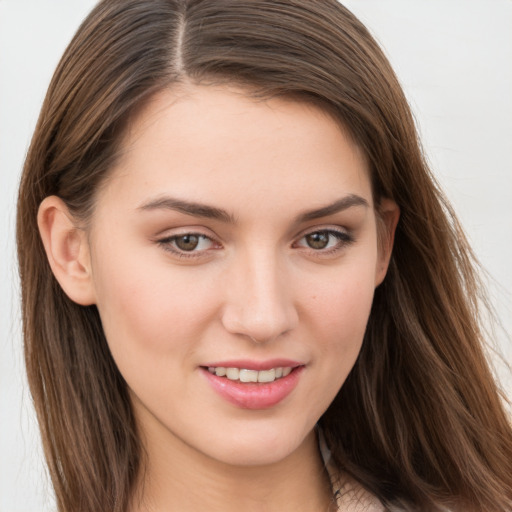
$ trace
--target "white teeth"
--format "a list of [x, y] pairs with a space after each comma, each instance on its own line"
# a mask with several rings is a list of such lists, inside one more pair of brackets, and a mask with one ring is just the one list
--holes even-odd
[[230, 380], [247, 383], [251, 382], [268, 383], [287, 376], [291, 373], [292, 369], [291, 367], [279, 367], [261, 371], [245, 369], [220, 367], [208, 367], [209, 372], [219, 377], [225, 377]]
[[240, 369], [239, 374], [239, 380], [242, 382], [258, 382], [258, 371], [254, 370]]
[[227, 368], [226, 371], [226, 377], [231, 380], [239, 380], [239, 373], [240, 373], [238, 368]]
[[258, 374], [258, 379], [257, 377], [258, 382], [273, 382], [276, 378], [276, 371], [275, 369], [271, 369], [269, 370], [259, 371]]

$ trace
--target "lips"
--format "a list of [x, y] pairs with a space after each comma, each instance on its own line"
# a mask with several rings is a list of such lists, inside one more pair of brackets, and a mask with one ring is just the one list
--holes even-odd
[[250, 409], [254, 410], [271, 408], [278, 404], [291, 394], [299, 382], [302, 373], [305, 367], [298, 362], [287, 360], [276, 360], [262, 363], [246, 361], [214, 363], [201, 367], [202, 372], [213, 390], [229, 403], [243, 409]]

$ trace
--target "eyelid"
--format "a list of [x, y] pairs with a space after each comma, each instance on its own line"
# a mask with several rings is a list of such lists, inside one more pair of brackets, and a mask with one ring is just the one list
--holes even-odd
[[[169, 230], [162, 235], [156, 236], [154, 241], [168, 252], [180, 258], [199, 258], [208, 256], [211, 251], [222, 248], [222, 244], [218, 240], [216, 236], [210, 234], [206, 234], [202, 228], [184, 227], [182, 228], [177, 228], [169, 233]], [[354, 242], [355, 238], [352, 230], [338, 226], [313, 226], [302, 232], [295, 237], [292, 247], [306, 251], [317, 257], [332, 255], [346, 248]], [[196, 236], [210, 241], [212, 246], [206, 249], [185, 251], [176, 246], [172, 243], [177, 239], [188, 235], [189, 236]], [[332, 247], [315, 249], [306, 245], [299, 244], [304, 238], [315, 233], [326, 233], [330, 236], [334, 237], [339, 241]]]
[[[217, 238], [198, 229], [192, 228], [179, 228], [173, 232], [155, 237], [154, 241], [166, 251], [180, 258], [196, 258], [205, 257], [210, 251], [219, 249], [221, 245]], [[200, 238], [209, 240], [213, 246], [207, 249], [186, 251], [180, 249], [172, 244], [178, 238], [186, 236], [195, 236]]]
[[[336, 253], [346, 248], [355, 242], [355, 236], [351, 230], [337, 226], [315, 226], [304, 231], [296, 237], [292, 247], [303, 249], [316, 256], [328, 256]], [[316, 233], [326, 233], [337, 238], [339, 242], [333, 247], [321, 249], [316, 249], [302, 245], [298, 245], [299, 242], [309, 235], [315, 234]]]

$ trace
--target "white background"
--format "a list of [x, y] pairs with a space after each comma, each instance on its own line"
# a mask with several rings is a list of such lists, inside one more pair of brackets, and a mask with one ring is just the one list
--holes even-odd
[[[460, 217], [479, 258], [492, 277], [490, 288], [491, 297], [507, 332], [512, 330], [512, 0], [351, 0], [346, 3], [368, 26], [386, 50], [411, 102], [430, 162]], [[0, 0], [0, 382], [0, 512], [39, 512], [53, 510], [53, 503], [41, 456], [37, 429], [23, 374], [14, 237], [16, 189], [23, 160], [46, 88], [60, 56], [81, 20], [94, 4], [93, 0]], [[499, 337], [500, 351], [511, 361], [512, 357], [510, 338], [503, 331]], [[512, 396], [510, 375], [501, 368], [502, 382]]]

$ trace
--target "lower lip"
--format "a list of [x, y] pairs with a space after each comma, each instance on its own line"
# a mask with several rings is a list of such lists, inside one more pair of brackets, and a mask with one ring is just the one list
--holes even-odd
[[206, 368], [201, 368], [202, 372], [208, 380], [213, 389], [226, 400], [239, 408], [256, 410], [267, 409], [272, 407], [278, 404], [282, 401], [294, 390], [297, 385], [304, 366], [295, 368], [288, 376], [280, 378], [270, 383], [243, 383], [239, 381], [232, 381], [225, 377], [219, 377], [211, 373]]

